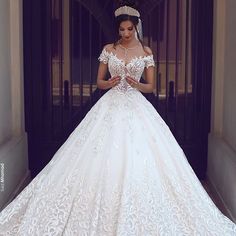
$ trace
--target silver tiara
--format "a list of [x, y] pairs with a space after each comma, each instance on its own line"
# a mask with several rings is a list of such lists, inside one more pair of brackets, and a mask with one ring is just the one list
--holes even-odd
[[135, 9], [131, 7], [127, 6], [123, 6], [119, 8], [115, 11], [115, 17], [119, 16], [120, 15], [124, 14], [132, 16], [140, 17], [140, 13]]

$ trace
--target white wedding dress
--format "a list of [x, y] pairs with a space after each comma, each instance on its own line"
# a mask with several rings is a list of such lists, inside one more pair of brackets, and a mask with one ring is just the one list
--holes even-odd
[[154, 66], [153, 55], [135, 57], [127, 64], [116, 55], [104, 48], [99, 58], [103, 63], [107, 63], [111, 76], [120, 75], [122, 78], [121, 83], [111, 89], [100, 98], [45, 167], [31, 182], [0, 214], [0, 235], [43, 236], [85, 236], [155, 236], [159, 235], [172, 236], [195, 235], [236, 236], [236, 224], [222, 214], [205, 191], [188, 162], [183, 151], [176, 141], [169, 128], [148, 100], [144, 97], [140, 91], [130, 86], [123, 77], [127, 71], [139, 81], [145, 67]]

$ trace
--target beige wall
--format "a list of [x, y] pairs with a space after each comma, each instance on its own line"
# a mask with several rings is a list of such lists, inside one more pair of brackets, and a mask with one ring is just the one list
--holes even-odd
[[225, 45], [224, 78], [224, 94], [223, 101], [224, 106], [223, 111], [223, 137], [228, 144], [236, 151], [236, 103], [235, 105], [236, 99], [236, 41], [236, 33], [235, 29], [236, 25], [236, 16], [235, 12], [236, 8], [236, 0], [227, 0], [226, 9], [225, 7], [226, 15], [225, 34], [226, 32], [225, 39]]
[[0, 162], [1, 166], [0, 191], [0, 209], [10, 200], [14, 197], [16, 191], [20, 189], [24, 186], [25, 179], [29, 176], [28, 168], [27, 145], [26, 133], [24, 131], [24, 126], [23, 75], [23, 64], [22, 25], [22, 0], [1, 0], [0, 3], [0, 79]]
[[9, 52], [10, 46], [10, 34], [9, 29], [10, 25], [9, 10], [9, 5], [10, 7], [9, 1], [5, 0], [1, 0], [0, 3], [0, 53], [0, 84], [1, 82], [0, 89], [0, 145], [6, 140], [10, 138], [11, 134], [11, 127], [12, 129], [11, 122], [12, 117], [11, 106], [8, 105], [11, 104], [11, 94], [10, 71], [10, 50]]
[[236, 98], [236, 45], [236, 33], [235, 29], [236, 21], [236, 13], [235, 15], [236, 4], [236, 0], [228, 0], [224, 1], [220, 0], [214, 0], [214, 34], [213, 38], [214, 42], [213, 47], [213, 66], [212, 103], [211, 132], [209, 136], [208, 173], [207, 173], [210, 180], [221, 197], [233, 220], [236, 221], [236, 104], [235, 106]]

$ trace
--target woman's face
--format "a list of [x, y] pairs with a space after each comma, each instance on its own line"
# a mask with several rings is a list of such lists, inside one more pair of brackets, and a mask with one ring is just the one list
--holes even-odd
[[126, 21], [121, 22], [120, 26], [119, 27], [119, 35], [120, 35], [122, 40], [127, 41], [131, 41], [135, 36], [135, 28], [132, 22], [128, 20]]

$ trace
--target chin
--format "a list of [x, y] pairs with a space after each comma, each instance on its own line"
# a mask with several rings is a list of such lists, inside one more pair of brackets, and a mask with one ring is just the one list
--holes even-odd
[[128, 38], [123, 38], [124, 41], [131, 41], [132, 38], [130, 37]]

